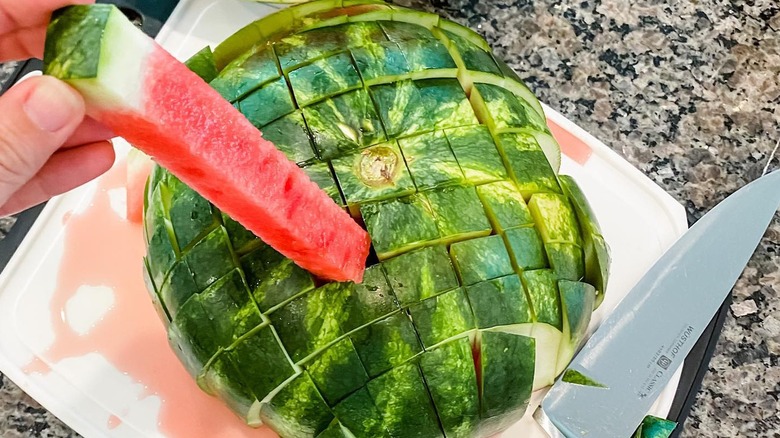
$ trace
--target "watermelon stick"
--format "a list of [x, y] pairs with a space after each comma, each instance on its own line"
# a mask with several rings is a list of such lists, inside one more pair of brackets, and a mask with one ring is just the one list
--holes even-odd
[[239, 112], [204, 81], [137, 28], [115, 6], [101, 4], [70, 6], [55, 12], [47, 32], [44, 60], [44, 73], [64, 80], [84, 95], [88, 114], [134, 145], [278, 251], [317, 276], [336, 281], [361, 281], [370, 243], [369, 235], [300, 169], [270, 142]]

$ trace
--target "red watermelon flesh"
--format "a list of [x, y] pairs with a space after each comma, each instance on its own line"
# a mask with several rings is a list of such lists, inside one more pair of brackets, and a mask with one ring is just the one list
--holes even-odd
[[[88, 114], [145, 153], [278, 251], [315, 275], [335, 281], [361, 281], [370, 243], [368, 234], [297, 166], [263, 136], [243, 115], [199, 77], [130, 23], [116, 8], [107, 5], [70, 7], [55, 17], [47, 35], [46, 72], [67, 81], [85, 96]], [[102, 20], [100, 38], [79, 38], [87, 26], [98, 27]], [[94, 58], [99, 56], [97, 66], [89, 71]]]

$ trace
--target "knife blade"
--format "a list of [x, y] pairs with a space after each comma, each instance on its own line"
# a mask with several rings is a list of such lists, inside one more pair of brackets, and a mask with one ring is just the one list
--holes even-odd
[[679, 367], [737, 281], [780, 205], [780, 171], [776, 171], [752, 182], [722, 201], [690, 228], [645, 274], [605, 320], [566, 369], [599, 383], [604, 387], [587, 386], [558, 380], [545, 397], [535, 415], [541, 426], [553, 437], [628, 438], [634, 432], [659, 394]]

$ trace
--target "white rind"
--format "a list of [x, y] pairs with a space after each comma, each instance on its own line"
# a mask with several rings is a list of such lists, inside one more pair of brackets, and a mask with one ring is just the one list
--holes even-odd
[[[109, 15], [101, 41], [100, 54], [97, 77], [85, 79], [74, 79], [66, 81], [86, 97], [88, 102], [87, 113], [92, 116], [108, 111], [136, 112], [143, 113], [144, 91], [144, 79], [146, 75], [146, 62], [149, 56], [157, 47], [155, 42], [136, 28], [132, 23], [128, 21], [118, 9], [114, 8]], [[136, 56], [127, 56], [133, 52]]]

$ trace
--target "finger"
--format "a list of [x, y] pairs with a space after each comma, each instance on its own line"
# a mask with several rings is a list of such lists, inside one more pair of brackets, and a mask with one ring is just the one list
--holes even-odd
[[63, 147], [67, 148], [111, 139], [116, 136], [111, 130], [100, 123], [89, 117], [86, 117], [73, 134], [65, 143]]
[[41, 76], [28, 79], [13, 87], [0, 98], [0, 177], [0, 206], [4, 205], [11, 195], [37, 173], [53, 153], [59, 149], [83, 121], [85, 112], [84, 101], [76, 91], [64, 83], [52, 77]]
[[112, 165], [115, 158], [114, 149], [109, 141], [99, 142], [63, 150], [53, 154], [47, 163], [0, 208], [0, 217], [19, 212], [79, 186], [93, 179], [107, 171]]
[[5, 35], [0, 34], [0, 62], [14, 60], [19, 60], [31, 58], [42, 58], [44, 48], [46, 29], [45, 25], [33, 28], [22, 28]]
[[38, 0], [32, 1], [28, 0], [24, 1], [16, 0], [0, 0], [0, 35], [13, 32], [21, 28], [36, 27], [47, 24], [53, 11], [64, 6], [74, 4], [87, 4], [94, 3], [94, 0]]

